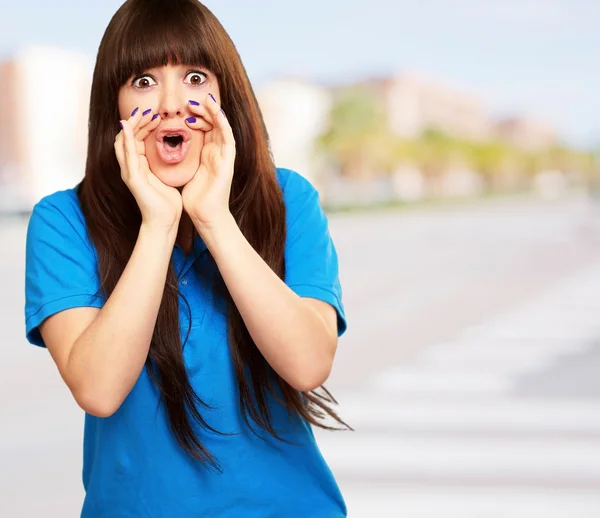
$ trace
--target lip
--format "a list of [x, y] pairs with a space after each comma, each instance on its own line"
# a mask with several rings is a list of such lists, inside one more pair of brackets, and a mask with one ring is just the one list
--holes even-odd
[[188, 142], [191, 138], [191, 133], [189, 129], [182, 127], [174, 127], [170, 128], [166, 127], [156, 132], [156, 138], [161, 144], [163, 141], [165, 136], [170, 135], [178, 135], [182, 137], [184, 143]]
[[[173, 128], [164, 128], [156, 133], [156, 147], [158, 155], [163, 162], [169, 164], [176, 164], [182, 162], [186, 157], [190, 147], [191, 132], [186, 128], [177, 127], [179, 128], [171, 127]], [[182, 137], [183, 141], [179, 147], [171, 151], [168, 146], [164, 144], [164, 137], [168, 135], [177, 135]]]

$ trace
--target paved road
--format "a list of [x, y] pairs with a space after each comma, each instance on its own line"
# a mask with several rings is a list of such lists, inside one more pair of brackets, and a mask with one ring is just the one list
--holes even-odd
[[347, 337], [342, 340], [330, 386], [341, 403], [341, 413], [357, 430], [353, 433], [317, 433], [321, 447], [343, 489], [352, 517], [452, 518], [600, 517], [600, 318], [600, 234], [595, 209], [584, 203], [537, 204], [520, 202], [404, 215], [376, 215], [360, 218], [332, 218], [332, 232], [339, 243], [350, 323]]
[[[351, 517], [451, 518], [587, 517], [600, 516], [600, 322], [596, 317], [600, 303], [600, 221], [596, 210], [580, 199], [556, 203], [496, 202], [480, 206], [399, 213], [330, 216], [331, 232], [338, 248], [349, 329], [341, 341], [334, 371], [328, 385], [341, 403], [341, 413], [357, 430], [353, 433], [317, 433], [321, 447], [345, 493]], [[27, 345], [22, 335], [24, 221], [3, 219], [0, 223], [1, 333], [5, 356], [0, 368], [3, 423], [0, 444], [2, 501], [0, 515], [15, 517], [76, 517], [82, 496], [80, 479], [82, 414], [70, 398], [46, 352]]]

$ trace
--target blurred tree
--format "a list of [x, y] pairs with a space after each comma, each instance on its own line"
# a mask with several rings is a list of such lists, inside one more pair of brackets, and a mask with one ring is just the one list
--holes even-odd
[[457, 156], [457, 149], [456, 142], [452, 137], [441, 131], [436, 129], [431, 128], [425, 130], [419, 138], [415, 141], [414, 146], [417, 162], [420, 167], [424, 177], [426, 188], [426, 195], [430, 197], [436, 197], [443, 196], [443, 175], [445, 170]]
[[334, 100], [330, 115], [330, 124], [328, 130], [316, 140], [317, 149], [324, 152], [336, 161], [342, 175], [354, 178], [366, 178], [378, 173], [386, 173], [392, 170], [395, 162], [394, 151], [394, 137], [389, 131], [387, 121], [382, 107], [372, 92], [355, 87], [346, 89], [337, 94]]
[[482, 175], [485, 183], [487, 192], [497, 192], [513, 188], [515, 187], [515, 177], [524, 172], [528, 168], [526, 156], [521, 152], [512, 146], [500, 141], [489, 141], [485, 142], [471, 143], [471, 164], [475, 171]]
[[330, 164], [335, 164], [341, 175], [355, 179], [369, 179], [373, 176], [396, 171], [400, 165], [406, 164], [417, 167], [423, 175], [426, 187], [426, 196], [433, 197], [443, 195], [444, 176], [448, 169], [456, 166], [467, 167], [483, 178], [487, 192], [504, 192], [529, 186], [533, 177], [542, 171], [550, 169], [559, 170], [567, 174], [594, 174], [600, 177], [600, 150], [595, 152], [578, 151], [563, 145], [543, 150], [527, 150], [500, 140], [471, 141], [448, 134], [436, 128], [426, 129], [419, 137], [412, 139], [401, 138], [391, 133], [381, 99], [375, 92], [360, 86], [351, 86], [338, 91], [334, 96], [328, 129], [316, 140], [316, 148]]

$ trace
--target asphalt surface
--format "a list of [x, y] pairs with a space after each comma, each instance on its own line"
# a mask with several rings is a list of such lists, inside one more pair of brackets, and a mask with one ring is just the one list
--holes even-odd
[[[330, 229], [340, 257], [340, 272], [349, 327], [340, 342], [333, 373], [327, 385], [340, 402], [340, 413], [356, 428], [355, 432], [316, 432], [321, 448], [343, 490], [351, 517], [449, 518], [600, 517], [600, 319], [600, 211], [583, 198], [552, 202], [525, 200], [401, 212], [330, 215]], [[23, 306], [24, 245], [26, 218], [0, 219], [1, 337], [5, 353], [0, 364], [2, 419], [0, 447], [1, 516], [26, 518], [78, 516], [83, 494], [80, 477], [83, 415], [69, 394], [47, 352], [27, 344], [24, 337]]]

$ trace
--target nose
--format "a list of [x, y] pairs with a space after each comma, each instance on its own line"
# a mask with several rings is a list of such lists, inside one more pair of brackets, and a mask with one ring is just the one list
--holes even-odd
[[158, 110], [162, 118], [164, 119], [176, 117], [182, 117], [184, 113], [185, 102], [183, 92], [178, 88], [176, 84], [171, 84], [168, 82], [163, 83], [160, 94], [160, 99], [159, 101], [160, 105]]

